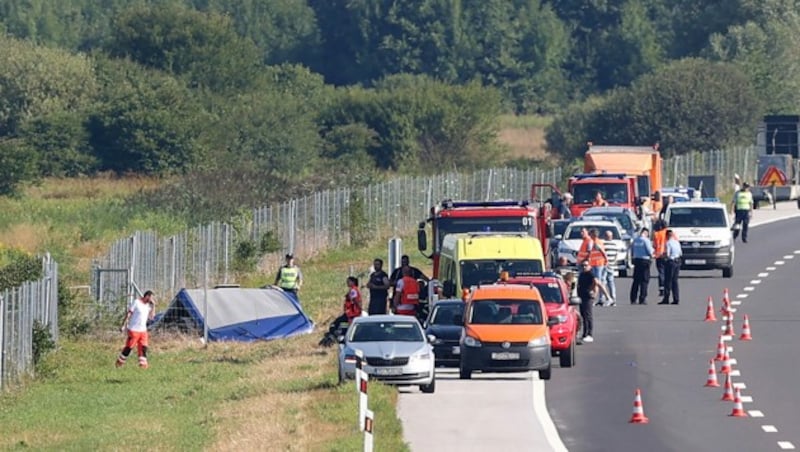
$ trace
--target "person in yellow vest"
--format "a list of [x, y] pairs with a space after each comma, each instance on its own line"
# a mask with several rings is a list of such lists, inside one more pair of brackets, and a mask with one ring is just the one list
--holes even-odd
[[294, 258], [292, 254], [286, 254], [285, 257], [286, 263], [281, 267], [276, 275], [275, 284], [286, 292], [291, 292], [296, 296], [302, 285], [303, 279], [301, 270], [294, 262]]
[[752, 193], [750, 191], [750, 185], [746, 182], [744, 182], [741, 189], [735, 193], [732, 202], [732, 207], [734, 211], [735, 219], [733, 234], [733, 239], [736, 240], [741, 229], [742, 242], [747, 243], [748, 237], [749, 222], [754, 205]]

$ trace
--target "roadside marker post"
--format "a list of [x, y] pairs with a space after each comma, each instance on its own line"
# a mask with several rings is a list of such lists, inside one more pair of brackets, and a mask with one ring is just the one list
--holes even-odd
[[359, 394], [359, 431], [365, 431], [365, 420], [368, 403], [368, 388], [369, 374], [363, 370], [364, 355], [361, 350], [355, 350], [356, 360], [356, 388]]
[[374, 415], [373, 411], [369, 409], [365, 410], [364, 425], [364, 452], [373, 452], [373, 437]]

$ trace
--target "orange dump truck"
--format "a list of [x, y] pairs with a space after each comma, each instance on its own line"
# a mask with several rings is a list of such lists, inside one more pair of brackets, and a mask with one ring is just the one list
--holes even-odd
[[607, 145], [597, 146], [590, 142], [584, 158], [584, 173], [617, 173], [629, 176], [636, 176], [639, 197], [649, 197], [653, 192], [662, 190], [662, 160], [657, 144], [650, 146], [625, 146]]

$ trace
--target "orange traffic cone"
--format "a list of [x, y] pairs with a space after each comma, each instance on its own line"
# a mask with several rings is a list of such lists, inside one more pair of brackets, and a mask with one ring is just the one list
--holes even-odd
[[723, 401], [735, 401], [733, 390], [730, 374], [726, 374], [726, 377], [724, 387], [724, 391], [723, 395], [721, 399]]
[[731, 306], [730, 303], [730, 299], [728, 295], [728, 289], [726, 288], [723, 292], [723, 297], [722, 299], [720, 311], [723, 316], [727, 315], [730, 311]]
[[734, 336], [735, 334], [733, 324], [733, 314], [732, 312], [728, 312], [727, 316], [725, 329], [723, 334], [729, 336]]
[[635, 392], [635, 397], [633, 407], [633, 413], [629, 423], [648, 423], [649, 419], [644, 415], [642, 400], [641, 396], [641, 392], [638, 387]]
[[713, 301], [711, 296], [709, 296], [708, 299], [708, 303], [705, 317], [704, 321], [707, 322], [716, 322], [717, 320], [716, 316], [715, 315], [713, 305]]
[[724, 361], [726, 355], [726, 351], [727, 349], [722, 335], [720, 335], [717, 349], [717, 353], [714, 359], [716, 361]]
[[712, 358], [709, 362], [708, 377], [706, 382], [704, 386], [707, 387], [719, 387], [720, 385], [717, 379], [714, 361]]
[[735, 388], [734, 408], [729, 416], [738, 417], [747, 417], [747, 413], [744, 411], [742, 402], [741, 397], [740, 388]]
[[720, 373], [727, 374], [731, 372], [732, 368], [731, 366], [732, 366], [729, 354], [728, 353], [726, 349], [725, 354], [725, 358], [724, 356], [723, 364], [720, 370]]
[[739, 338], [741, 340], [747, 341], [752, 340], [752, 338], [749, 323], [749, 318], [747, 314], [745, 314], [744, 317], [744, 321], [742, 329], [742, 332]]

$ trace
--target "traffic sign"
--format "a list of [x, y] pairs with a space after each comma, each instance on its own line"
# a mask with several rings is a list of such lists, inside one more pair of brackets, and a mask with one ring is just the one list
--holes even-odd
[[767, 170], [763, 175], [758, 185], [765, 186], [769, 186], [773, 185], [780, 186], [786, 185], [787, 179], [783, 171], [774, 166], [769, 166]]

